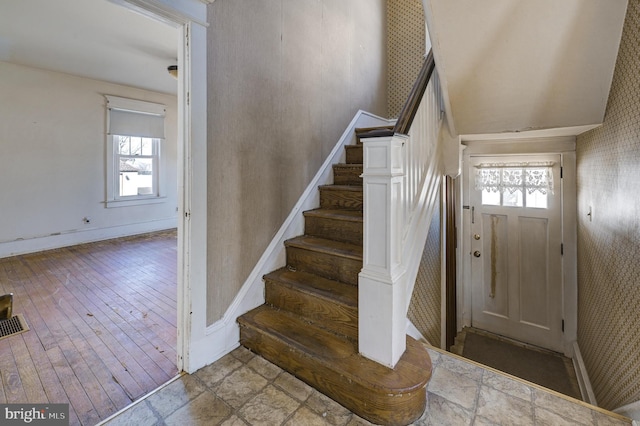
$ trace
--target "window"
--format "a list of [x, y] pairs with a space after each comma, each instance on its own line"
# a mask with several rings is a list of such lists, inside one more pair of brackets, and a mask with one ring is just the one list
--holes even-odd
[[161, 146], [164, 138], [165, 105], [106, 95], [107, 101], [108, 127], [107, 142], [107, 207], [163, 202], [162, 180], [160, 172], [162, 168]]
[[552, 169], [553, 163], [488, 163], [476, 166], [475, 188], [482, 191], [482, 205], [521, 207], [540, 208], [547, 208], [547, 193], [553, 193], [553, 178]]
[[153, 195], [157, 193], [157, 174], [153, 171], [158, 169], [158, 151], [159, 139], [130, 136], [124, 136], [116, 135], [114, 145], [116, 150], [114, 163], [118, 166], [118, 186], [115, 192], [116, 198]]

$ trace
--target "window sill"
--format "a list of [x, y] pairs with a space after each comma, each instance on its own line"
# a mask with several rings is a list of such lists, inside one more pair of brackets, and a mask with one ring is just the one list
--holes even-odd
[[163, 203], [167, 201], [167, 196], [160, 196], [158, 197], [151, 197], [141, 198], [125, 199], [109, 200], [105, 202], [106, 208], [114, 208], [131, 206], [142, 205]]

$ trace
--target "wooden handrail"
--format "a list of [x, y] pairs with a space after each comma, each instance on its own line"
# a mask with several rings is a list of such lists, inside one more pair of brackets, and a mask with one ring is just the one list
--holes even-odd
[[393, 130], [381, 129], [368, 132], [359, 135], [360, 138], [373, 137], [393, 136], [395, 134], [407, 135], [413, 122], [417, 111], [435, 68], [435, 63], [432, 50], [430, 50], [426, 57], [420, 72], [402, 109], [394, 127]]
[[430, 50], [423, 64], [422, 68], [416, 81], [413, 86], [408, 98], [399, 116], [394, 129], [394, 133], [399, 134], [407, 135], [429, 82], [435, 68], [435, 63], [432, 50]]

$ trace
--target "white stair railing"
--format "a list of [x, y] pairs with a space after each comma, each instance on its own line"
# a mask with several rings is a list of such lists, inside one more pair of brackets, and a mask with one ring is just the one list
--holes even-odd
[[[433, 210], [440, 207], [434, 203], [441, 177], [441, 152], [438, 140], [442, 119], [440, 89], [437, 78], [430, 78], [433, 70], [433, 58], [430, 53], [418, 80], [392, 134], [363, 138], [364, 150], [363, 192], [364, 196], [364, 237], [363, 268], [359, 275], [359, 351], [364, 356], [389, 367], [393, 368], [406, 349], [406, 316]], [[407, 109], [412, 109], [409, 120], [403, 116]]]

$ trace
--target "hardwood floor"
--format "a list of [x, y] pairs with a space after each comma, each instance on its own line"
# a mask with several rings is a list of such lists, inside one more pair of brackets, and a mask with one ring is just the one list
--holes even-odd
[[24, 315], [30, 331], [0, 340], [0, 403], [70, 403], [70, 424], [94, 425], [167, 381], [176, 375], [177, 309], [177, 239], [175, 230], [171, 230], [0, 259], [0, 294], [14, 293], [13, 313]]

